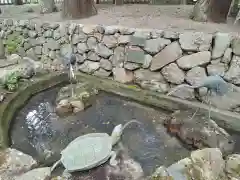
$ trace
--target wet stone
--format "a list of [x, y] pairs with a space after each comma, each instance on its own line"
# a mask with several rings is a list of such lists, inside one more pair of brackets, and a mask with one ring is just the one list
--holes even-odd
[[143, 50], [137, 47], [129, 47], [128, 49], [127, 47], [126, 53], [126, 57], [128, 62], [136, 63], [140, 64], [144, 64], [145, 56], [145, 54]]

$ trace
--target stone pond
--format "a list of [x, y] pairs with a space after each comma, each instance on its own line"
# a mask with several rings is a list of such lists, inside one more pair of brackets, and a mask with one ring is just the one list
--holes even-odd
[[[85, 25], [73, 23], [54, 23], [23, 20], [5, 19], [0, 21], [1, 36], [0, 43], [0, 79], [1, 83], [0, 106], [0, 179], [9, 180], [46, 180], [67, 179], [61, 175], [64, 168], [60, 167], [50, 176], [50, 167], [60, 156], [60, 151], [72, 140], [80, 135], [92, 132], [103, 132], [110, 133], [114, 126], [120, 123], [124, 124], [132, 119], [138, 120], [142, 125], [133, 124], [125, 129], [122, 138], [123, 149], [119, 154], [119, 163], [117, 167], [111, 167], [107, 163], [90, 171], [82, 173], [73, 173], [73, 179], [134, 180], [170, 180], [166, 176], [172, 176], [174, 180], [186, 180], [190, 178], [200, 180], [235, 180], [240, 179], [240, 138], [239, 134], [240, 130], [239, 102], [240, 92], [239, 86], [240, 68], [240, 39], [230, 34], [222, 33], [210, 34], [198, 32], [185, 32], [181, 33], [158, 30], [147, 30], [113, 26], [93, 25]], [[206, 77], [218, 74], [229, 86], [227, 93], [221, 97], [213, 95], [206, 99], [206, 89], [202, 88], [197, 91], [184, 85], [196, 85]], [[69, 78], [65, 70], [68, 64], [67, 60], [73, 47], [76, 59], [74, 66], [77, 84], [68, 86]], [[75, 96], [59, 96], [70, 87], [76, 88]], [[82, 83], [93, 87], [97, 91], [78, 91]], [[208, 100], [211, 104], [211, 119], [208, 118], [209, 109]], [[165, 95], [175, 88], [180, 88], [169, 96]], [[195, 117], [191, 118], [196, 110], [199, 110]]]

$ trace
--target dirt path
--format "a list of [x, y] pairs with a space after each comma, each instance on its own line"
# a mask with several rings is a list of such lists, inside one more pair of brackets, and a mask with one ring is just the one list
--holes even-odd
[[[154, 28], [164, 30], [183, 31], [188, 30], [192, 31], [213, 32], [219, 31], [222, 32], [233, 32], [238, 34], [240, 31], [240, 27], [237, 27], [230, 24], [226, 24], [206, 23], [195, 22], [189, 19], [189, 15], [192, 9], [192, 6], [177, 6], [173, 5], [169, 6], [167, 5], [163, 6], [143, 5], [126, 5], [122, 6], [102, 5], [98, 5], [98, 15], [86, 19], [76, 20], [73, 21], [84, 24], [92, 24], [115, 25], [120, 25], [129, 27]], [[11, 17], [21, 19], [36, 19], [42, 21], [52, 21], [56, 22], [63, 21], [61, 18], [60, 13], [56, 13], [41, 15], [37, 12], [39, 8], [37, 5], [31, 5], [35, 12], [29, 13], [25, 11], [30, 7], [26, 5], [17, 9], [13, 6], [2, 6], [1, 8], [3, 11], [1, 18], [9, 18]]]

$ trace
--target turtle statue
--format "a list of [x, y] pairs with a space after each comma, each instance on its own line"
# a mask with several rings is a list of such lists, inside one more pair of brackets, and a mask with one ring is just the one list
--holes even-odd
[[117, 166], [117, 161], [115, 160], [117, 153], [112, 151], [112, 147], [118, 143], [120, 139], [124, 129], [130, 124], [135, 122], [140, 124], [140, 122], [135, 120], [131, 120], [123, 126], [122, 124], [115, 126], [110, 137], [107, 133], [91, 133], [80, 136], [76, 138], [71, 142], [70, 142], [66, 148], [62, 150], [61, 154], [61, 158], [51, 167], [51, 173], [59, 164], [63, 164], [65, 169], [63, 175], [67, 178], [71, 177], [72, 172], [88, 170], [98, 166], [106, 162], [110, 158], [109, 164], [112, 166]]

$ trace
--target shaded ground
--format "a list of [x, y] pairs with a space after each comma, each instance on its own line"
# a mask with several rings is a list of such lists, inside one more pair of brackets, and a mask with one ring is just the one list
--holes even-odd
[[[71, 141], [75, 138], [83, 134], [91, 132], [105, 132], [110, 134], [114, 126], [121, 123], [123, 124], [132, 119], [136, 119], [143, 124], [140, 126], [132, 125], [125, 129], [122, 139], [123, 145], [133, 159], [141, 164], [141, 165], [146, 175], [150, 174], [154, 170], [156, 166], [164, 165], [168, 165], [189, 155], [189, 151], [184, 148], [179, 141], [167, 134], [165, 128], [161, 125], [163, 120], [167, 116], [166, 112], [141, 105], [137, 103], [128, 101], [117, 96], [104, 93], [102, 93], [98, 96], [95, 104], [84, 112], [80, 112], [74, 116], [63, 118], [58, 117], [54, 112], [55, 99], [57, 90], [53, 89], [39, 94], [32, 98], [29, 102], [17, 115], [13, 123], [11, 134], [12, 142], [12, 147], [31, 155], [41, 161], [43, 161], [44, 151], [53, 151], [55, 155], [51, 161], [55, 161], [58, 157], [61, 150]], [[33, 114], [31, 114], [35, 109], [36, 111], [35, 118]]]
[[[73, 21], [84, 24], [92, 24], [115, 25], [120, 25], [130, 27], [153, 28], [165, 30], [181, 31], [188, 30], [194, 31], [213, 32], [219, 31], [224, 32], [233, 32], [238, 33], [240, 32], [240, 28], [232, 25], [231, 23], [227, 24], [205, 23], [195, 22], [189, 19], [190, 14], [193, 6], [189, 5], [188, 6], [178, 5], [167, 5], [163, 6], [157, 5], [133, 5], [115, 6], [104, 4], [106, 5], [100, 4], [102, 5], [97, 5], [98, 15], [86, 19], [76, 20]], [[42, 15], [38, 13], [39, 9], [38, 5], [23, 5], [25, 6], [18, 6], [17, 8], [13, 6], [1, 6], [3, 13], [0, 18], [6, 18], [31, 19], [35, 19], [41, 21], [52, 21], [56, 22], [63, 21], [60, 16], [60, 12]], [[35, 12], [28, 13], [29, 6], [33, 8]]]

